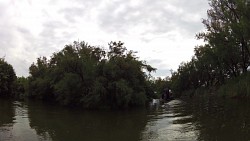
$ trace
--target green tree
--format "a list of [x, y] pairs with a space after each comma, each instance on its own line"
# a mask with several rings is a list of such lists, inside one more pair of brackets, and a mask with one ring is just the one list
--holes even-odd
[[207, 14], [209, 19], [204, 19], [203, 22], [207, 30], [206, 32], [202, 32], [196, 36], [200, 39], [203, 39], [208, 42], [208, 43], [216, 52], [219, 56], [219, 60], [223, 62], [224, 67], [226, 67], [228, 72], [230, 76], [237, 76], [247, 71], [247, 68], [250, 64], [250, 53], [249, 51], [250, 47], [249, 43], [250, 43], [250, 13], [250, 6], [248, 0], [221, 0], [223, 1], [215, 0], [211, 0], [210, 3], [211, 9], [209, 9]]
[[17, 79], [14, 86], [15, 87], [14, 91], [15, 91], [14, 97], [18, 99], [23, 99], [28, 96], [28, 78], [24, 77], [17, 77]]
[[41, 57], [37, 59], [37, 63], [35, 64], [33, 63], [30, 67], [29, 69], [30, 75], [28, 79], [28, 86], [29, 84], [28, 92], [28, 96], [32, 98], [45, 99], [50, 100], [48, 99], [52, 99], [53, 95], [53, 88], [51, 84], [51, 79], [53, 78], [49, 76], [51, 75], [48, 75], [50, 71], [50, 66], [49, 62], [46, 57]]
[[63, 50], [53, 54], [49, 61], [45, 57], [37, 59], [37, 63], [33, 63], [30, 68], [29, 85], [29, 96], [46, 100], [54, 100], [63, 105], [76, 106], [81, 106], [87, 108], [109, 108], [118, 109], [127, 108], [135, 106], [145, 105], [146, 101], [153, 96], [153, 91], [149, 81], [149, 77], [146, 72], [150, 72], [155, 70], [154, 68], [144, 62], [146, 61], [140, 61], [133, 51], [127, 51], [122, 42], [109, 42], [109, 50], [107, 51], [99, 47], [91, 46], [83, 42], [74, 42], [74, 45], [66, 45]]
[[207, 44], [196, 47], [194, 51], [195, 53], [191, 61], [181, 64], [176, 72], [174, 72], [171, 78], [171, 85], [175, 91], [175, 92], [180, 94], [184, 91], [190, 90], [194, 89], [195, 90], [202, 87], [207, 88], [216, 87], [226, 82], [230, 79], [234, 78], [246, 73], [248, 68], [250, 64], [250, 55], [249, 51], [250, 47], [250, 6], [248, 0], [210, 0], [210, 4], [211, 8], [207, 11], [208, 18], [203, 20], [203, 23], [207, 30], [196, 35], [198, 39], [203, 39]]
[[3, 58], [0, 58], [0, 96], [4, 97], [8, 97], [12, 96], [14, 88], [14, 84], [16, 79], [16, 75], [12, 66], [6, 62]]
[[171, 86], [170, 83], [170, 79], [169, 77], [163, 78], [159, 77], [157, 78], [152, 80], [152, 82], [151, 82], [153, 86], [152, 87], [154, 88], [154, 92], [157, 96], [159, 99], [164, 92], [164, 89], [166, 89], [166, 87], [170, 87]]

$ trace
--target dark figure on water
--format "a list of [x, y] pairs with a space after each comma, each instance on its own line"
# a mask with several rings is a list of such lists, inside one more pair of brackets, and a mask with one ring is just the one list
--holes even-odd
[[169, 88], [166, 88], [164, 91], [163, 95], [162, 93], [162, 99], [165, 101], [170, 100], [170, 93]]

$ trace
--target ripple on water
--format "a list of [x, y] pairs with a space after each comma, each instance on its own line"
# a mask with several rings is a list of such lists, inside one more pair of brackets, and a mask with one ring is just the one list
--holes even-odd
[[172, 100], [165, 105], [168, 105], [160, 109], [158, 109], [154, 112], [149, 115], [150, 117], [145, 129], [142, 134], [142, 141], [146, 140], [153, 141], [169, 141], [167, 140], [176, 141], [190, 141], [197, 140], [197, 139], [199, 132], [196, 128], [194, 123], [193, 120], [193, 116], [187, 113], [185, 113], [185, 109], [184, 108], [185, 104], [183, 101], [179, 100]]

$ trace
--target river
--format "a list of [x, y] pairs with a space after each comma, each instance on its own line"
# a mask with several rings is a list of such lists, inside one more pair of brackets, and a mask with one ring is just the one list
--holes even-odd
[[91, 141], [218, 141], [233, 141], [237, 140], [244, 141], [250, 140], [250, 102], [246, 101], [220, 99], [212, 97], [206, 98], [196, 98], [185, 100], [173, 100], [164, 106], [159, 105], [151, 106], [146, 109], [140, 109], [125, 111], [90, 111], [75, 109], [71, 109], [59, 106], [52, 105], [34, 101], [23, 102], [7, 100], [0, 100], [0, 141], [84, 141], [82, 140]]

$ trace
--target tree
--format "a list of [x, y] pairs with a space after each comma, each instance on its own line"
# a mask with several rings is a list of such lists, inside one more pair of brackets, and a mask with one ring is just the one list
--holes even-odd
[[149, 65], [147, 65], [145, 61], [140, 61], [133, 51], [127, 51], [123, 43], [119, 41], [120, 42], [109, 42], [109, 50], [107, 51], [99, 47], [91, 46], [83, 42], [76, 42], [72, 45], [66, 45], [62, 50], [57, 53], [54, 53], [49, 61], [45, 57], [37, 59], [37, 62], [32, 64], [30, 68], [29, 87], [29, 92], [31, 97], [47, 100], [53, 100], [63, 105], [75, 106], [79, 106], [87, 108], [107, 108], [120, 109], [138, 106], [145, 105], [146, 101], [153, 96], [153, 90], [148, 80], [149, 76], [147, 75], [146, 71], [150, 72], [156, 70]]
[[203, 20], [203, 23], [207, 30], [196, 35], [198, 39], [203, 39], [207, 44], [196, 47], [194, 51], [195, 53], [191, 61], [181, 64], [176, 72], [172, 74], [171, 80], [171, 84], [176, 93], [181, 93], [188, 90], [197, 89], [203, 87], [207, 88], [214, 87], [221, 85], [228, 80], [239, 76], [247, 72], [247, 68], [249, 67], [250, 63], [250, 31], [250, 8], [249, 1], [245, 0], [210, 0], [210, 4], [211, 8], [207, 11], [208, 18]]
[[0, 96], [4, 97], [8, 97], [12, 96], [14, 87], [14, 84], [16, 79], [16, 75], [12, 66], [6, 62], [3, 58], [0, 58]]
[[15, 85], [15, 95], [14, 97], [18, 99], [23, 99], [28, 96], [28, 78], [26, 77], [17, 77], [17, 79]]
[[47, 75], [51, 72], [49, 62], [46, 57], [41, 57], [37, 59], [37, 63], [36, 64], [34, 63], [31, 65], [29, 69], [30, 75], [28, 78], [28, 96], [31, 97], [41, 99], [52, 99], [53, 95], [53, 89], [51, 83], [51, 79], [54, 77], [52, 77], [49, 75]]
[[154, 78], [154, 79], [149, 81], [152, 86], [150, 86], [154, 88], [153, 89], [155, 96], [153, 96], [151, 97], [160, 98], [163, 93], [164, 93], [164, 89], [167, 89], [165, 88], [170, 87], [170, 78], [168, 77], [164, 78], [158, 77], [159, 78]]
[[208, 31], [204, 32], [197, 35], [198, 39], [203, 39], [208, 42], [208, 43], [216, 52], [219, 56], [219, 60], [223, 62], [228, 71], [230, 76], [237, 76], [247, 71], [247, 68], [250, 64], [250, 33], [249, 35], [250, 27], [250, 6], [248, 0], [211, 0], [210, 3], [211, 9], [207, 11], [208, 19], [203, 19], [203, 23]]

